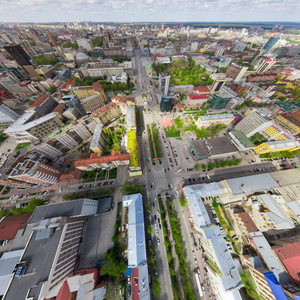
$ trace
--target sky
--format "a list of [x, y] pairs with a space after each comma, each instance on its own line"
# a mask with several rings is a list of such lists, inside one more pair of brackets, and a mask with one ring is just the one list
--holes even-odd
[[253, 22], [258, 21], [273, 22], [299, 22], [300, 10], [300, 0], [294, 0], [76, 0], [65, 0], [61, 1], [57, 0], [0, 0], [0, 9], [1, 17], [0, 22], [78, 22], [82, 21], [105, 22]]

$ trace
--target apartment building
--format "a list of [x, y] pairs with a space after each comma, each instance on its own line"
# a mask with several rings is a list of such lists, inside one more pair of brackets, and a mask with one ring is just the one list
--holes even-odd
[[116, 96], [112, 98], [111, 99], [112, 102], [117, 104], [120, 108], [122, 115], [126, 115], [127, 113], [127, 107], [130, 105], [135, 105], [135, 98], [131, 97], [126, 97]]
[[21, 187], [27, 187], [36, 186], [57, 183], [60, 175], [60, 171], [43, 163], [29, 159], [24, 159], [26, 160], [19, 159], [19, 161], [15, 163], [5, 176], [2, 177], [1, 182], [7, 184], [8, 186]]
[[31, 110], [24, 114], [18, 119], [9, 127], [4, 131], [4, 133], [19, 140], [34, 140], [41, 139], [52, 132], [64, 126], [64, 124], [56, 114], [52, 113], [46, 115], [38, 119], [37, 113]]
[[93, 112], [93, 115], [98, 117], [100, 120], [103, 125], [110, 123], [111, 121], [120, 117], [121, 115], [121, 110], [119, 106], [114, 102], [112, 102], [107, 105], [106, 105], [99, 109]]
[[104, 91], [103, 94], [95, 94], [88, 97], [80, 100], [80, 103], [86, 114], [87, 113], [91, 113], [96, 110], [103, 106], [104, 104], [107, 100]]
[[206, 127], [212, 126], [218, 124], [223, 124], [227, 126], [232, 122], [235, 118], [233, 114], [219, 114], [215, 115], [211, 115], [203, 116], [199, 116], [198, 121], [197, 119], [196, 124], [199, 128], [203, 127], [207, 128]]
[[282, 114], [275, 117], [275, 121], [280, 125], [291, 133], [291, 134], [296, 135], [300, 134], [300, 121], [295, 118], [290, 114]]
[[226, 71], [226, 76], [233, 79], [233, 82], [240, 82], [242, 78], [245, 74], [248, 68], [246, 65], [246, 67], [235, 65], [237, 64], [232, 63], [228, 68]]
[[102, 132], [103, 126], [102, 124], [97, 124], [93, 134], [92, 139], [90, 145], [90, 151], [91, 149], [94, 153], [98, 153], [101, 155], [103, 150], [105, 147], [105, 136], [103, 130]]
[[261, 73], [260, 74], [265, 72], [269, 70], [276, 62], [276, 58], [265, 58], [267, 59], [263, 59], [263, 60], [256, 70], [257, 73]]
[[101, 87], [99, 82], [94, 82], [92, 86], [88, 86], [72, 87], [69, 88], [70, 93], [74, 95], [79, 99], [83, 99], [96, 94], [102, 95], [103, 99], [105, 96], [105, 100], [106, 102], [106, 97], [103, 88]]
[[20, 115], [6, 105], [0, 102], [0, 124], [10, 124], [16, 121], [20, 116]]
[[129, 166], [130, 162], [130, 154], [126, 153], [122, 154], [121, 155], [117, 149], [116, 151], [112, 151], [112, 154], [107, 156], [99, 156], [98, 153], [91, 153], [90, 158], [82, 159], [78, 159], [74, 161], [74, 164], [75, 168], [86, 171], [89, 171], [99, 169], [110, 169], [115, 168], [121, 165], [128, 166]]

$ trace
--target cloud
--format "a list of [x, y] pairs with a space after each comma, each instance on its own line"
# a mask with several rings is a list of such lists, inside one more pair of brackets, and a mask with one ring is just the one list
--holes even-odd
[[113, 22], [150, 21], [182, 22], [225, 21], [298, 21], [298, 17], [300, 13], [300, 2], [292, 0], [196, 0], [192, 1], [166, 0], [110, 0], [106, 1], [102, 0], [66, 0], [62, 1], [54, 0], [24, 0], [8, 1], [0, 0], [1, 21], [6, 22], [67, 22], [87, 20], [102, 22], [107, 21]]

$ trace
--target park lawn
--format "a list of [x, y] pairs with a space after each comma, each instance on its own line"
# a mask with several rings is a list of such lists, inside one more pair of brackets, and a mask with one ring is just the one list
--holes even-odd
[[25, 143], [19, 143], [14, 150], [14, 152], [18, 151], [29, 146], [31, 143], [32, 142], [29, 142]]
[[180, 137], [181, 130], [175, 127], [167, 127], [169, 128], [165, 129], [166, 136], [167, 138], [174, 137]]
[[117, 173], [118, 169], [116, 168], [112, 169], [109, 171], [109, 179], [116, 179], [117, 177]]
[[83, 175], [83, 180], [82, 182], [84, 183], [91, 182], [95, 181], [95, 179], [97, 172], [98, 171], [94, 170], [92, 171], [86, 171]]

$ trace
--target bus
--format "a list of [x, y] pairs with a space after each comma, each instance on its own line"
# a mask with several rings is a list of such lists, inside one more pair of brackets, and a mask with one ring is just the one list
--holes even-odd
[[196, 282], [198, 290], [200, 297], [203, 297], [203, 293], [200, 281], [200, 277], [197, 273], [193, 274], [195, 275]]

